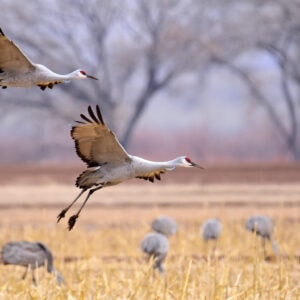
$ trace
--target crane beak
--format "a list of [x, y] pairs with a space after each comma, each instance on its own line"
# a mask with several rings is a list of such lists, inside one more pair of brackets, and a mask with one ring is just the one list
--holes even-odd
[[192, 167], [200, 168], [201, 169], [205, 169], [205, 168], [193, 162], [190, 163]]
[[86, 77], [89, 78], [96, 80], [98, 80], [98, 78], [94, 77], [94, 76], [86, 74]]

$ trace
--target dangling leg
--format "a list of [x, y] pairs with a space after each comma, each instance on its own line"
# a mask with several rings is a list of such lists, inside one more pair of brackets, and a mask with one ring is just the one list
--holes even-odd
[[76, 214], [71, 216], [68, 221], [68, 227], [69, 231], [73, 228], [76, 222], [77, 217], [78, 218], [81, 211], [85, 205], [90, 196], [96, 191], [102, 188], [104, 186], [99, 186], [99, 187], [92, 189], [90, 189], [88, 194], [86, 198], [80, 208]]
[[84, 188], [79, 194], [71, 203], [70, 205], [63, 209], [57, 217], [57, 223], [63, 218], [64, 218], [66, 213], [73, 205], [80, 197], [87, 189], [88, 188]]

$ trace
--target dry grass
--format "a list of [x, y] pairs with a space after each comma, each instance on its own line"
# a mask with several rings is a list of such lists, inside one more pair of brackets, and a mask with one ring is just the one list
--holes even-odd
[[[57, 269], [61, 272], [67, 282], [63, 286], [57, 286], [55, 279], [42, 268], [37, 270], [38, 286], [32, 285], [29, 277], [25, 280], [20, 279], [24, 269], [16, 266], [0, 266], [0, 299], [177, 299], [300, 299], [300, 264], [299, 260], [300, 230], [299, 201], [300, 189], [299, 185], [261, 185], [196, 185], [125, 185], [100, 191], [94, 195], [71, 232], [66, 231], [66, 219], [56, 224], [56, 216], [65, 205], [72, 200], [78, 190], [70, 186], [52, 184], [35, 187], [30, 185], [2, 186], [0, 205], [3, 209], [0, 224], [0, 245], [12, 240], [38, 240], [48, 245], [53, 252]], [[178, 234], [170, 238], [170, 251], [166, 261], [166, 273], [163, 277], [153, 273], [151, 263], [147, 263], [139, 248], [141, 239], [149, 230], [150, 220], [160, 214], [168, 214], [178, 221], [180, 229]], [[244, 219], [255, 213], [266, 214], [273, 218], [276, 224], [275, 237], [280, 247], [281, 254], [276, 257], [268, 244], [268, 259], [264, 260], [259, 239], [244, 230]], [[199, 228], [204, 219], [215, 216], [219, 217], [223, 224], [223, 233], [218, 245], [216, 257], [210, 257], [210, 246], [203, 243], [199, 235]]]

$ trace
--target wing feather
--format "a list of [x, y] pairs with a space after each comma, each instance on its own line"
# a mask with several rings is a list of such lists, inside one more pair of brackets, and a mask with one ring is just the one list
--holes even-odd
[[[89, 123], [93, 123], [90, 119], [85, 116], [86, 115], [81, 114], [80, 117], [84, 120]], [[79, 120], [78, 122], [80, 122]]]
[[24, 72], [35, 69], [34, 65], [12, 41], [8, 39], [0, 28], [0, 69], [5, 72], [5, 71], [10, 72], [18, 71], [19, 72]]
[[97, 104], [96, 109], [96, 110], [98, 118], [103, 126], [104, 125], [105, 125], [101, 112], [99, 107]]
[[90, 168], [108, 163], [118, 163], [126, 160], [130, 160], [129, 156], [118, 140], [115, 135], [104, 123], [99, 106], [97, 104], [96, 109], [96, 116], [95, 114], [90, 106], [88, 108], [89, 118], [82, 114], [81, 117], [85, 122], [79, 121], [71, 130], [71, 136], [75, 142], [76, 153], [83, 161], [87, 163]]
[[92, 120], [98, 124], [100, 124], [100, 120], [96, 118], [96, 117], [90, 105], [88, 108], [89, 115], [91, 116]]
[[164, 169], [160, 169], [162, 170], [158, 170], [147, 174], [145, 174], [142, 176], [137, 176], [136, 178], [147, 180], [153, 183], [154, 181], [154, 179], [161, 180], [161, 176], [159, 176], [167, 171]]

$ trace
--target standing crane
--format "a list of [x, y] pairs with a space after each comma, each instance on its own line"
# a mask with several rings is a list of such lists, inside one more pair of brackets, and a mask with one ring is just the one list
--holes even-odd
[[185, 156], [181, 156], [169, 161], [159, 162], [150, 161], [139, 157], [128, 154], [119, 142], [115, 135], [104, 123], [99, 106], [96, 105], [96, 115], [90, 105], [88, 108], [89, 117], [81, 114], [82, 121], [77, 121], [78, 124], [72, 127], [71, 132], [71, 136], [75, 142], [76, 153], [87, 164], [88, 168], [77, 177], [76, 184], [81, 190], [78, 196], [65, 208], [60, 213], [57, 218], [57, 222], [64, 218], [66, 213], [79, 198], [82, 194], [88, 190], [88, 194], [83, 203], [76, 214], [71, 216], [68, 221], [68, 227], [70, 231], [73, 227], [81, 211], [91, 195], [96, 191], [104, 187], [112, 186], [133, 178], [140, 178], [154, 183], [154, 178], [161, 180], [160, 174], [173, 170], [177, 167], [192, 167], [203, 168], [195, 163], [189, 158]]
[[208, 219], [203, 223], [202, 228], [202, 237], [205, 242], [207, 242], [210, 240], [214, 241], [213, 252], [214, 255], [216, 249], [217, 243], [217, 241], [221, 233], [222, 229], [222, 225], [219, 219], [217, 218], [210, 218], [212, 219]]
[[175, 235], [178, 227], [176, 222], [175, 221], [175, 220], [168, 216], [160, 216], [153, 220], [153, 221], [151, 225], [152, 230], [153, 230], [166, 236]]
[[164, 269], [162, 265], [166, 257], [169, 250], [169, 242], [166, 236], [162, 234], [156, 232], [152, 232], [152, 233], [147, 234], [142, 241], [141, 246], [142, 251], [147, 254], [149, 259], [153, 258], [154, 259], [154, 263], [153, 267], [154, 269], [158, 269], [160, 273], [164, 273]]
[[26, 267], [26, 270], [21, 279], [25, 279], [29, 266], [32, 271], [32, 280], [35, 285], [36, 281], [33, 270], [41, 266], [46, 265], [48, 272], [56, 275], [57, 281], [59, 284], [63, 282], [63, 278], [55, 269], [53, 263], [53, 257], [51, 252], [43, 243], [37, 242], [20, 241], [18, 242], [9, 242], [5, 244], [2, 248], [1, 252], [2, 260], [4, 264], [17, 265]]
[[0, 85], [2, 88], [13, 87], [31, 87], [37, 85], [43, 90], [47, 87], [52, 89], [55, 84], [59, 84], [74, 79], [83, 79], [90, 78], [95, 80], [99, 80], [96, 77], [89, 75], [83, 70], [77, 70], [65, 75], [58, 74], [52, 71], [43, 65], [31, 62], [19, 48], [12, 41], [8, 39], [0, 28]]
[[265, 258], [266, 257], [265, 240], [269, 240], [271, 242], [274, 253], [278, 253], [278, 246], [276, 242], [273, 238], [273, 232], [274, 226], [272, 221], [268, 216], [254, 215], [247, 220], [245, 224], [246, 229], [253, 232], [262, 238], [262, 244]]

